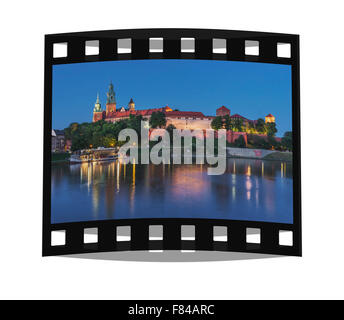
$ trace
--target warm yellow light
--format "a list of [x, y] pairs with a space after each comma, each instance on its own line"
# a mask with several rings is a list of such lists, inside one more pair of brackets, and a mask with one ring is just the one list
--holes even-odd
[[275, 117], [273, 116], [266, 116], [265, 119], [265, 123], [274, 123], [275, 121]]
[[252, 166], [248, 165], [246, 174], [247, 176], [251, 176], [251, 167]]

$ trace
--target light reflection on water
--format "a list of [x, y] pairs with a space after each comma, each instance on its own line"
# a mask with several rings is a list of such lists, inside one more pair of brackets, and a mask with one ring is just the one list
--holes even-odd
[[99, 163], [86, 163], [78, 165], [60, 164], [52, 166], [52, 223], [109, 219], [146, 218], [202, 218], [248, 220], [292, 223], [292, 168], [291, 163], [275, 161], [268, 161], [245, 159], [228, 159], [226, 173], [219, 176], [208, 176], [206, 165], [175, 165], [171, 164], [161, 165], [154, 165], [124, 164], [119, 161]]

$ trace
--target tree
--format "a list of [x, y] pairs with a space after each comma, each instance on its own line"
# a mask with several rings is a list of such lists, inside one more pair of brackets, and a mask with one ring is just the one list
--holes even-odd
[[72, 138], [73, 133], [76, 131], [79, 125], [78, 123], [74, 122], [70, 124], [69, 127], [68, 127], [64, 129], [65, 137], [66, 139], [71, 140]]
[[267, 149], [271, 149], [271, 145], [265, 140], [267, 139], [253, 134], [252, 135], [248, 135], [248, 143], [251, 147], [256, 148]]
[[254, 122], [250, 122], [252, 121], [248, 122], [248, 127], [247, 125], [248, 129], [247, 127], [247, 132], [253, 134], [257, 132], [257, 130], [256, 130]]
[[282, 138], [281, 143], [282, 147], [288, 150], [292, 151], [293, 147], [292, 140], [292, 132], [290, 131], [286, 132], [285, 132], [283, 137]]
[[226, 130], [232, 130], [232, 126], [233, 127], [231, 119], [229, 115], [228, 114], [224, 116], [223, 115], [224, 125]]
[[275, 149], [277, 150], [281, 148], [281, 143], [276, 140], [273, 136], [268, 136], [267, 141], [269, 144], [271, 149]]
[[113, 127], [114, 136], [118, 141], [118, 136], [121, 130], [126, 129], [124, 128], [128, 128], [128, 120], [126, 119], [122, 120], [121, 120], [114, 123], [114, 129]]
[[256, 129], [258, 133], [263, 134], [266, 132], [265, 122], [264, 119], [260, 118], [257, 121], [256, 125]]
[[267, 123], [266, 126], [267, 135], [270, 137], [274, 137], [277, 131], [276, 125], [273, 121], [273, 123]]
[[137, 132], [139, 139], [141, 135], [141, 121], [143, 121], [143, 119], [142, 115], [134, 116], [136, 115], [130, 115], [128, 121], [128, 125], [127, 123], [128, 128], [134, 129]]
[[170, 143], [173, 141], [173, 130], [177, 128], [172, 124], [169, 124], [166, 129], [167, 132], [169, 133]]
[[[73, 123], [68, 127], [64, 129], [67, 138], [72, 141], [72, 151], [90, 148], [121, 146], [121, 144], [118, 140], [118, 136], [121, 130], [128, 128], [135, 130], [139, 137], [141, 132], [141, 122], [143, 118], [140, 114], [139, 116], [132, 115], [127, 119], [123, 119], [112, 123], [104, 120], [90, 123]], [[161, 121], [161, 116], [159, 114], [161, 126], [166, 121], [163, 113], [163, 121]]]
[[215, 117], [212, 121], [211, 124], [212, 129], [217, 130], [221, 129], [222, 127], [222, 117], [220, 116]]
[[110, 148], [115, 147], [115, 146], [117, 142], [117, 140], [113, 137], [104, 137], [103, 139], [103, 143], [102, 143], [104, 147]]
[[164, 113], [159, 111], [157, 112], [153, 112], [149, 121], [149, 123], [152, 128], [160, 128], [165, 126], [166, 124], [166, 118]]
[[233, 123], [233, 128], [232, 126], [233, 131], [242, 132], [243, 130], [243, 119], [241, 118], [234, 118], [236, 119], [232, 119]]
[[246, 147], [246, 143], [244, 138], [241, 134], [234, 142], [234, 145], [237, 147], [244, 148]]
[[177, 128], [172, 124], [169, 124], [166, 129], [172, 138], [173, 134], [173, 130]]

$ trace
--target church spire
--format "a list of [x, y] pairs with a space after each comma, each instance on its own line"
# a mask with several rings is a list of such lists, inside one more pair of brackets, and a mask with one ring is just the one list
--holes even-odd
[[135, 110], [135, 104], [132, 98], [131, 98], [128, 104], [129, 111], [130, 110]]
[[103, 111], [101, 109], [101, 105], [99, 99], [99, 93], [97, 93], [97, 98], [94, 108], [93, 112], [94, 111], [95, 112], [99, 112]]
[[114, 88], [111, 80], [109, 87], [109, 89], [107, 93], [107, 104], [116, 104], [116, 103]]

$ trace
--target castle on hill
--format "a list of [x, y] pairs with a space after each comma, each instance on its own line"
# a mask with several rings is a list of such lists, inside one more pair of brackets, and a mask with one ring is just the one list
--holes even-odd
[[[93, 122], [103, 120], [113, 122], [129, 118], [131, 114], [136, 116], [141, 115], [145, 120], [149, 120], [153, 112], [161, 112], [165, 114], [166, 120], [166, 126], [172, 124], [178, 129], [188, 129], [192, 130], [201, 129], [211, 129], [211, 123], [215, 116], [204, 115], [202, 112], [184, 111], [174, 110], [168, 106], [163, 107], [137, 110], [135, 108], [135, 104], [132, 98], [130, 100], [127, 107], [117, 107], [114, 88], [111, 82], [107, 94], [106, 109], [103, 110], [98, 96], [93, 111]], [[216, 116], [224, 116], [228, 115], [231, 119], [243, 119], [243, 125], [250, 123], [255, 124], [258, 120], [250, 120], [238, 114], [231, 115], [230, 110], [224, 106], [222, 106], [216, 110]], [[275, 118], [272, 114], [268, 114], [265, 118], [265, 123], [270, 123], [275, 122]]]

